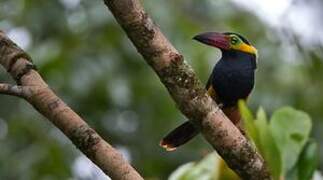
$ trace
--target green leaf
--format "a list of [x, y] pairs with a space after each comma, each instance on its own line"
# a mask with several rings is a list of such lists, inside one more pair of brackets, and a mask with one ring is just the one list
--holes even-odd
[[306, 145], [303, 150], [300, 156], [298, 163], [298, 179], [303, 180], [310, 180], [312, 177], [314, 172], [317, 167], [319, 162], [318, 151], [318, 146], [316, 142], [312, 140], [310, 140]]
[[305, 144], [308, 139], [311, 128], [311, 120], [309, 116], [305, 113], [294, 109], [289, 107], [285, 107], [275, 111], [271, 119], [270, 125], [270, 129], [273, 137], [274, 138], [279, 150], [282, 157], [283, 165], [283, 169], [284, 175], [295, 165], [300, 154]]
[[297, 164], [289, 171], [288, 172], [286, 176], [286, 180], [296, 180], [294, 179], [301, 180], [311, 180], [316, 168], [317, 168], [318, 164], [318, 158], [319, 160], [318, 153], [317, 145], [313, 140], [309, 140], [305, 146], [302, 152], [299, 157]]
[[258, 143], [256, 143], [258, 149], [267, 163], [274, 180], [279, 180], [282, 174], [282, 162], [280, 153], [276, 144], [272, 136], [269, 125], [268, 124], [266, 115], [265, 111], [261, 108], [260, 107], [257, 113], [257, 118], [255, 122], [255, 125], [258, 131], [258, 136], [259, 134], [258, 140], [259, 138]]
[[215, 153], [210, 153], [210, 154], [203, 158], [200, 162], [196, 163], [189, 163], [181, 166], [175, 171], [170, 175], [169, 180], [204, 180], [217, 179], [219, 172], [220, 168], [219, 167], [221, 158]]
[[185, 175], [194, 167], [194, 163], [192, 162], [188, 163], [187, 163], [180, 166], [170, 175], [169, 180], [184, 180]]
[[245, 101], [241, 100], [239, 100], [238, 104], [239, 110], [243, 119], [244, 123], [244, 125], [246, 132], [248, 136], [249, 137], [255, 141], [258, 141], [256, 140], [258, 136], [257, 134], [257, 130], [254, 124], [254, 118], [251, 111], [249, 109], [246, 105]]

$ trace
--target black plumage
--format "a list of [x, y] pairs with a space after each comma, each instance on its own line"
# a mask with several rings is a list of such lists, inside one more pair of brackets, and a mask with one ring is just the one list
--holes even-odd
[[254, 86], [254, 80], [256, 65], [256, 56], [253, 54], [246, 53], [238, 51], [222, 51], [222, 57], [217, 63], [214, 67], [206, 88], [208, 89], [211, 84], [217, 94], [218, 102], [222, 103], [224, 107], [235, 106], [239, 99], [245, 99], [248, 97]]

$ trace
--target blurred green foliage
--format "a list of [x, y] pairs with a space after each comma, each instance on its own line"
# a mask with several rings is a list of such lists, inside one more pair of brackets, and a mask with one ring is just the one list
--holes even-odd
[[[49, 1], [25, 0], [0, 0], [0, 29], [6, 32], [31, 55], [41, 74], [58, 95], [78, 113], [109, 142], [122, 151], [125, 155], [144, 177], [165, 179], [177, 167], [185, 162], [199, 159], [212, 149], [200, 136], [174, 153], [166, 153], [158, 145], [160, 138], [170, 130], [184, 121], [184, 117], [179, 112], [167, 92], [155, 74], [145, 63], [127, 38], [102, 1], [69, 0]], [[193, 36], [204, 31], [234, 31], [245, 35], [257, 48], [260, 55], [255, 89], [249, 103], [252, 109], [261, 105], [271, 114], [278, 107], [289, 105], [309, 113], [313, 120], [313, 130], [311, 134], [318, 142], [318, 146], [323, 146], [322, 137], [323, 98], [321, 91], [323, 84], [321, 77], [323, 70], [321, 44], [307, 45], [302, 43], [292, 30], [278, 31], [261, 20], [255, 15], [245, 10], [231, 1], [195, 0], [167, 0], [165, 1], [143, 1], [145, 8], [173, 44], [184, 56], [188, 63], [192, 65], [200, 79], [205, 82], [213, 66], [220, 57], [220, 51], [190, 41]], [[41, 116], [28, 104], [21, 99], [0, 95], [0, 179], [68, 179], [78, 173], [75, 169], [80, 154], [66, 137]], [[0, 81], [13, 82], [4, 70], [0, 70]], [[305, 152], [303, 162], [307, 162], [311, 158]], [[299, 172], [307, 177], [307, 173]]]
[[197, 162], [191, 162], [184, 164], [180, 166], [172, 173], [168, 179], [171, 180], [239, 180], [239, 177], [230, 169], [229, 169], [219, 155], [215, 152], [214, 152], [205, 156], [204, 158]]
[[308, 114], [302, 111], [296, 110], [290, 107], [284, 107], [275, 111], [269, 121], [267, 120], [265, 111], [261, 108], [259, 108], [255, 119], [252, 114], [243, 101], [239, 101], [239, 106], [242, 116], [245, 120], [247, 134], [254, 143], [259, 151], [267, 162], [272, 175], [273, 175], [274, 180], [286, 179], [287, 180], [310, 180], [317, 166], [318, 152], [316, 142], [309, 140], [309, 136], [312, 126], [312, 121]]

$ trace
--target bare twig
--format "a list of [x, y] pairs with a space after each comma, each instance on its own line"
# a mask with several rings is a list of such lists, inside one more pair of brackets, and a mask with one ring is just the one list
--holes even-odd
[[27, 89], [23, 89], [25, 88], [23, 86], [19, 86], [5, 83], [0, 83], [0, 94], [13, 95], [13, 96], [24, 97], [25, 95], [25, 93]]
[[8, 38], [5, 35], [1, 30], [0, 33], [0, 63], [11, 75], [20, 86], [14, 86], [7, 84], [0, 84], [0, 93], [9, 94], [25, 98], [35, 109], [47, 118], [67, 136], [82, 152], [108, 175], [113, 179], [128, 180], [136, 180], [143, 179], [129, 163], [123, 158], [121, 154], [105, 141], [79, 116], [57, 96], [50, 89], [37, 72], [34, 67], [29, 56]]
[[271, 179], [263, 159], [255, 150], [248, 141], [223, 113], [222, 111], [217, 111], [217, 106], [213, 100], [209, 97], [199, 81], [196, 77], [194, 72], [190, 66], [186, 64], [183, 57], [172, 45], [162, 33], [158, 27], [152, 20], [144, 10], [139, 0], [103, 0], [118, 22], [122, 27], [139, 52], [159, 76], [160, 79], [167, 89], [179, 108], [196, 126], [200, 128], [202, 133], [207, 140], [222, 157], [226, 162], [241, 178], [251, 180], [260, 180]]

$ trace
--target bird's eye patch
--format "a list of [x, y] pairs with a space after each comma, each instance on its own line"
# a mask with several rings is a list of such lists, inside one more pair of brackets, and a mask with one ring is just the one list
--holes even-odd
[[232, 38], [231, 36], [231, 44], [235, 45], [236, 44], [238, 43], [239, 39], [237, 37], [233, 36]]

